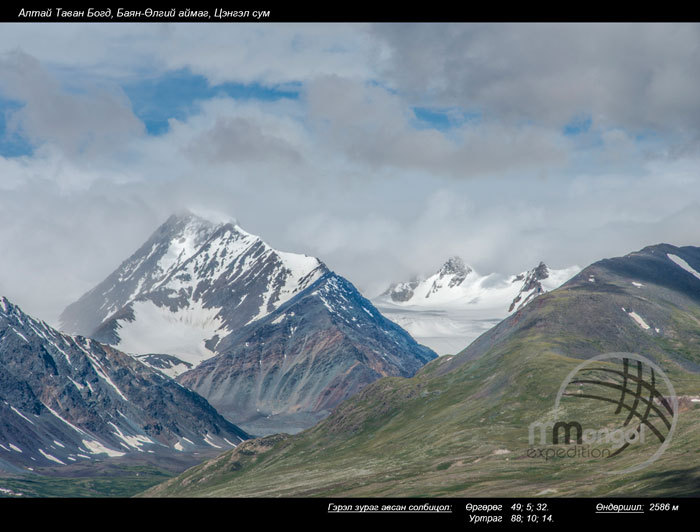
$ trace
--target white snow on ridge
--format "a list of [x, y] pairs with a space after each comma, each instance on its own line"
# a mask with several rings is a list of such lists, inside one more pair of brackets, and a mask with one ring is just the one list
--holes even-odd
[[270, 323], [274, 324], [278, 324], [282, 322], [287, 316], [286, 314], [282, 314]]
[[211, 446], [215, 448], [222, 448], [221, 446], [216, 444], [213, 440], [208, 433], [205, 436], [204, 441]]
[[162, 361], [169, 365], [167, 367], [163, 367], [159, 364], [152, 363], [142, 356], [136, 355], [132, 355], [144, 364], [159, 372], [164, 374], [174, 379], [184, 372], [189, 370], [192, 367], [183, 361], [176, 362], [172, 360]]
[[89, 351], [90, 347], [90, 339], [87, 339], [87, 343], [88, 349], [83, 348], [76, 340], [75, 345], [83, 351], [87, 356], [96, 374], [117, 392], [117, 393], [123, 400], [128, 401], [127, 397], [126, 397], [106, 373], [99, 360]]
[[38, 449], [41, 454], [46, 458], [57, 463], [62, 465], [66, 465], [65, 463], [53, 456], [47, 453], [41, 449]]
[[322, 264], [317, 258], [306, 255], [277, 251], [264, 244], [266, 248], [265, 256], [275, 253], [280, 259], [282, 264], [275, 269], [270, 278], [276, 278], [280, 273], [281, 268], [284, 272], [284, 285], [280, 288], [275, 301], [270, 301], [276, 289], [271, 282], [263, 295], [258, 314], [247, 322], [251, 323], [262, 318], [270, 313], [270, 302], [273, 310], [280, 306], [321, 277], [325, 273], [318, 268]]
[[11, 406], [11, 409], [18, 415], [27, 421], [31, 424], [33, 424], [35, 423], [24, 415], [18, 410], [13, 406]]
[[553, 269], [548, 269], [549, 276], [539, 282], [546, 291], [550, 291], [556, 289], [576, 275], [581, 269], [581, 268], [575, 265], [570, 267], [557, 270]]
[[10, 327], [13, 332], [20, 337], [26, 342], [29, 343], [29, 342], [25, 336], [21, 333], [17, 331], [14, 327]]
[[683, 269], [697, 278], [700, 279], [700, 273], [693, 268], [683, 259], [673, 254], [667, 254], [667, 257], [672, 261]]
[[279, 299], [276, 303], [277, 307], [290, 299], [296, 294], [312, 284], [322, 276], [324, 272], [319, 269], [322, 263], [316, 257], [286, 252], [277, 252], [289, 274], [285, 279], [285, 283], [280, 292]]
[[204, 242], [202, 234], [209, 227], [209, 223], [204, 221], [193, 220], [185, 229], [181, 236], [172, 240], [167, 251], [160, 259], [157, 264], [161, 271], [166, 274], [182, 264], [195, 254]]
[[80, 391], [82, 391], [85, 387], [74, 380], [70, 377], [67, 378], [74, 384], [74, 386]]
[[48, 409], [50, 413], [56, 417], [64, 423], [80, 434], [85, 435], [87, 435], [87, 433], [81, 429], [71, 423], [62, 417], [55, 411], [46, 405], [44, 403], [44, 406]]

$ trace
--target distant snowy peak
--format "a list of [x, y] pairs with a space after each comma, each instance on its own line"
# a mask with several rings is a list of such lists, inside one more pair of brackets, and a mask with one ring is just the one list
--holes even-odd
[[447, 276], [455, 276], [455, 279], [458, 279], [457, 284], [461, 283], [472, 270], [472, 269], [465, 265], [464, 260], [457, 256], [454, 256], [449, 258], [447, 262], [441, 267], [437, 273], [440, 278]]
[[417, 278], [407, 282], [393, 284], [375, 300], [379, 304], [389, 304], [403, 306], [436, 308], [449, 307], [474, 307], [497, 308], [502, 307], [504, 311], [511, 312], [521, 307], [540, 294], [557, 287], [581, 270], [576, 266], [560, 270], [551, 270], [542, 262], [533, 269], [505, 278], [496, 274], [481, 275], [468, 266], [458, 257], [451, 257], [436, 273], [428, 277]]
[[451, 289], [461, 285], [473, 270], [464, 264], [463, 260], [459, 257], [455, 256], [449, 259], [440, 269], [437, 273], [437, 279], [434, 279], [430, 290], [426, 298], [432, 294], [438, 293], [444, 287]]
[[383, 298], [398, 303], [404, 303], [419, 298], [430, 299], [432, 296], [432, 300], [442, 299], [457, 287], [461, 285], [472, 271], [459, 256], [453, 256], [448, 259], [433, 276], [416, 278], [408, 282], [394, 283], [382, 294]]
[[539, 295], [557, 288], [576, 275], [581, 270], [578, 266], [574, 266], [558, 270], [550, 269], [544, 262], [540, 262], [538, 266], [526, 272], [519, 274], [513, 278], [511, 282], [515, 287], [519, 287], [519, 291], [512, 301], [508, 309], [509, 313], [519, 310], [530, 302]]
[[415, 290], [422, 282], [420, 279], [414, 279], [410, 281], [398, 283], [392, 283], [386, 291], [380, 295], [380, 299], [386, 299], [398, 303], [403, 303], [409, 301], [414, 296]]
[[[190, 213], [171, 216], [140, 249], [103, 282], [65, 310], [62, 316], [63, 326], [68, 330], [93, 337], [133, 354], [169, 353], [188, 363], [196, 364], [213, 355], [218, 340], [238, 328], [267, 315], [329, 271], [320, 260], [304, 255], [277, 251], [257, 236], [247, 232], [235, 223], [213, 223]], [[185, 365], [176, 364], [173, 372], [180, 372]]]
[[494, 273], [483, 275], [465, 265], [463, 261], [452, 257], [433, 276], [414, 279], [408, 282], [393, 284], [389, 289], [372, 301], [381, 312], [408, 331], [416, 340], [441, 354], [453, 354], [461, 350], [476, 338], [512, 313], [517, 311], [541, 294], [556, 288], [577, 274], [581, 270], [576, 266], [560, 270], [549, 269], [543, 262], [529, 270], [510, 276]]

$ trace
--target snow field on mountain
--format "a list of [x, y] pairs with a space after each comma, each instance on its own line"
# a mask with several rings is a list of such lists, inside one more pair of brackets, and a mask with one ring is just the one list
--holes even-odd
[[120, 337], [119, 348], [124, 351], [137, 354], [162, 353], [170, 354], [195, 365], [215, 354], [204, 346], [206, 340], [217, 334], [221, 336], [229, 334], [218, 317], [219, 308], [207, 309], [198, 301], [193, 302], [187, 307], [173, 312], [166, 307], [160, 307], [150, 301], [138, 301], [133, 304], [134, 321], [120, 320], [118, 332]]

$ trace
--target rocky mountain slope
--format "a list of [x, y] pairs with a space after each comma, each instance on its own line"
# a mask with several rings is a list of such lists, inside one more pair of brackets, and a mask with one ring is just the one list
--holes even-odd
[[248, 437], [246, 433], [219, 415], [205, 399], [118, 350], [81, 336], [66, 335], [27, 315], [4, 297], [0, 297], [0, 470], [24, 471], [46, 466], [67, 465], [136, 453], [160, 454], [230, 448]]
[[436, 356], [431, 350], [418, 344], [402, 329], [387, 319], [344, 278], [329, 272], [304, 291], [267, 316], [222, 339], [217, 347], [219, 354], [180, 376], [177, 381], [206, 397], [223, 414], [252, 433], [295, 432], [308, 427], [329, 414], [335, 406], [377, 379], [387, 376], [411, 376]]

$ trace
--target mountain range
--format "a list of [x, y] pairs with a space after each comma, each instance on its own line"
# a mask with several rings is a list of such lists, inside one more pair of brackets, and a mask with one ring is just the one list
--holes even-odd
[[[145, 496], [467, 496], [589, 496], [696, 496], [699, 490], [700, 392], [700, 248], [660, 244], [620, 257], [594, 262], [560, 287], [542, 294], [516, 311], [456, 355], [442, 357], [427, 364], [412, 378], [380, 379], [337, 407], [329, 417], [302, 434], [273, 436], [249, 441], [146, 492]], [[678, 413], [677, 427], [669, 446], [650, 466], [624, 475], [609, 475], [610, 470], [632, 467], [658, 447], [653, 437], [613, 458], [545, 459], [530, 451], [529, 424], [548, 420], [560, 386], [579, 365], [600, 353], [637, 352], [660, 367], [673, 384], [677, 397], [688, 399]], [[615, 412], [617, 399], [593, 412], [583, 406], [568, 413], [598, 416], [605, 424]], [[597, 367], [610, 372], [611, 362], [601, 361]]]
[[552, 269], [542, 262], [537, 266], [527, 271], [505, 277], [495, 273], [484, 275], [479, 274], [459, 257], [453, 255], [434, 274], [415, 278], [406, 282], [393, 283], [382, 293], [373, 299], [376, 306], [393, 321], [399, 324], [421, 343], [432, 348], [439, 354], [454, 354], [513, 312], [523, 307], [539, 295], [556, 288], [580, 271], [580, 267], [574, 266], [558, 270]]
[[[112, 475], [107, 463], [120, 463], [132, 476], [125, 493], [134, 493], [137, 459], [152, 456], [152, 463], [179, 462], [170, 472], [218, 455], [147, 491], [145, 496], [518, 496], [561, 495], [566, 496], [697, 495], [700, 393], [700, 248], [658, 244], [621, 257], [600, 260], [585, 268], [550, 269], [545, 263], [509, 277], [478, 274], [459, 257], [452, 257], [433, 274], [393, 284], [371, 302], [351, 283], [314, 257], [279, 251], [234, 223], [213, 223], [186, 211], [170, 217], [140, 248], [103, 281], [62, 312], [63, 333], [30, 316], [5, 298], [0, 298], [0, 470], [16, 479], [2, 493], [35, 485], [40, 475], [95, 466]], [[528, 426], [547, 419], [561, 383], [576, 367], [602, 353], [642, 353], [673, 382], [681, 405], [672, 444], [649, 468], [617, 480], [607, 474], [607, 465], [588, 461], [533, 460], [528, 451]], [[609, 463], [627, 468], [652, 447], [646, 443]], [[604, 421], [603, 411], [569, 407], [569, 415], [587, 414]], [[164, 472], [149, 470], [146, 487]], [[599, 362], [604, 371], [614, 372], [608, 362]]]
[[215, 224], [188, 212], [171, 216], [150, 238], [106, 279], [65, 309], [61, 318], [63, 327], [117, 347], [202, 395], [227, 418], [251, 433], [297, 432], [312, 425], [329, 414], [332, 408], [376, 379], [388, 376], [410, 376], [437, 354], [418, 343], [400, 327], [386, 319], [350, 282], [329, 270], [318, 258], [278, 251], [234, 223]]

